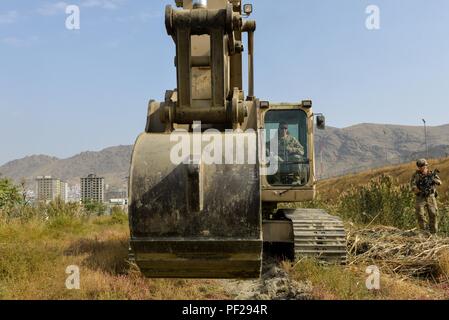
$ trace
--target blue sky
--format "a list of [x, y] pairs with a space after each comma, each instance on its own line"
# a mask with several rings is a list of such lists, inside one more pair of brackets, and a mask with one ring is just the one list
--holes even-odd
[[[147, 101], [151, 98], [162, 100], [166, 89], [173, 89], [176, 85], [175, 70], [173, 65], [174, 43], [166, 34], [163, 15], [165, 5], [175, 1], [121, 0], [68, 0], [64, 1], [38, 0], [1, 0], [0, 6], [0, 164], [31, 154], [47, 154], [59, 157], [67, 157], [86, 150], [98, 150], [109, 146], [132, 143], [145, 124]], [[308, 98], [314, 99], [315, 110], [326, 114], [329, 126], [344, 127], [364, 122], [421, 125], [421, 118], [425, 117], [430, 125], [449, 124], [449, 1], [445, 0], [317, 0], [288, 0], [280, 1], [254, 0], [254, 17], [258, 23], [256, 35], [256, 95], [262, 99], [274, 101], [297, 101]], [[65, 28], [66, 15], [64, 9], [67, 4], [78, 4], [81, 9], [81, 30], [71, 32]], [[367, 5], [377, 5], [380, 10], [380, 30], [369, 31], [365, 26]]]

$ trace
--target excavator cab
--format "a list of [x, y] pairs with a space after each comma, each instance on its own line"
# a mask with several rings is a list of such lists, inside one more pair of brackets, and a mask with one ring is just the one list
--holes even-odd
[[[293, 200], [304, 201], [313, 200], [315, 196], [315, 186], [316, 182], [314, 160], [314, 145], [313, 141], [314, 133], [314, 125], [313, 121], [315, 117], [312, 111], [312, 103], [309, 99], [296, 104], [292, 103], [271, 103], [267, 102], [260, 104], [264, 107], [260, 109], [261, 127], [264, 132], [265, 145], [265, 150], [264, 155], [267, 157], [261, 163], [261, 176], [262, 189], [265, 196], [269, 193], [277, 194], [276, 191], [286, 196], [291, 190], [291, 195], [288, 200], [274, 197], [272, 202], [288, 202]], [[324, 117], [320, 119], [324, 122]]]

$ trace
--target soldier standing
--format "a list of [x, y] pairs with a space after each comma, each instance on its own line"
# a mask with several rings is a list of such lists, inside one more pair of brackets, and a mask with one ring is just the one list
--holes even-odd
[[411, 187], [416, 196], [416, 215], [419, 227], [422, 230], [426, 230], [425, 223], [426, 218], [425, 217], [427, 210], [428, 220], [428, 230], [433, 234], [438, 233], [438, 210], [436, 198], [436, 186], [440, 186], [442, 182], [439, 176], [429, 171], [429, 167], [428, 163], [425, 159], [421, 159], [416, 162], [418, 169], [414, 174], [411, 180]]

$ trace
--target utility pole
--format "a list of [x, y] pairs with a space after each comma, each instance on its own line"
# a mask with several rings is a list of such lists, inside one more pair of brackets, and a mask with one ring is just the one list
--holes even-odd
[[424, 119], [422, 119], [424, 126], [424, 134], [425, 140], [426, 154], [426, 158], [430, 157], [429, 156], [428, 150], [428, 146], [427, 129], [426, 120]]
[[385, 129], [383, 130], [384, 136], [385, 145], [384, 143], [385, 153], [385, 162], [388, 163], [388, 153], [387, 149], [388, 151], [387, 138], [387, 133]]

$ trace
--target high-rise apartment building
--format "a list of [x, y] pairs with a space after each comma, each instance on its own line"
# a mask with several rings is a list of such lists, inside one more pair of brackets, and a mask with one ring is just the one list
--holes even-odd
[[104, 202], [105, 186], [103, 177], [98, 177], [93, 174], [88, 175], [90, 176], [81, 179], [81, 202], [97, 202], [102, 203]]
[[44, 202], [48, 202], [53, 201], [59, 199], [67, 203], [67, 194], [66, 190], [68, 189], [68, 185], [66, 182], [62, 182], [60, 179], [54, 178], [50, 176], [39, 176], [36, 178], [37, 192], [37, 201]]

